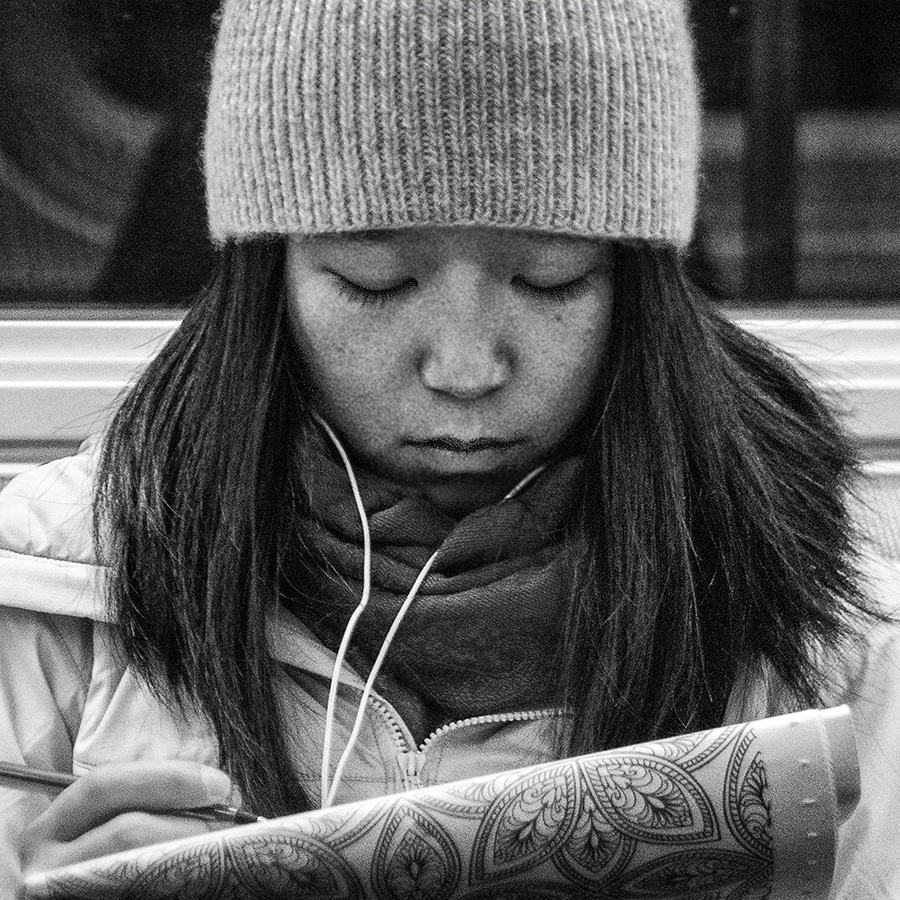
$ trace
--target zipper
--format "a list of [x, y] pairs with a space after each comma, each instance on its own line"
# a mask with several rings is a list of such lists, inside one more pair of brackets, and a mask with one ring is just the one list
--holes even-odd
[[407, 752], [413, 744], [411, 736], [398, 717], [397, 718], [385, 701], [373, 692], [368, 696], [369, 704], [377, 709], [386, 722], [399, 752]]
[[414, 743], [401, 721], [382, 698], [373, 693], [369, 697], [369, 702], [379, 713], [387, 723], [396, 748], [396, 758], [403, 781], [403, 788], [407, 791], [421, 786], [420, 774], [424, 755], [414, 749]]
[[569, 714], [567, 710], [552, 708], [537, 709], [510, 713], [488, 714], [470, 717], [445, 724], [426, 737], [422, 744], [416, 747], [403, 723], [382, 698], [373, 693], [369, 697], [370, 704], [375, 707], [386, 722], [396, 747], [396, 758], [403, 782], [404, 791], [423, 787], [421, 775], [430, 745], [437, 739], [462, 727], [480, 725], [532, 721], [536, 721]]
[[471, 717], [445, 724], [430, 734], [419, 747], [419, 752], [424, 755], [433, 741], [451, 732], [463, 727], [473, 725], [495, 724], [530, 721], [536, 721], [566, 714], [566, 711], [554, 708], [545, 708], [511, 713], [489, 714]]
[[425, 753], [419, 750], [412, 750], [408, 751], [401, 751], [398, 755], [398, 762], [404, 782], [404, 790], [409, 790], [423, 786], [420, 775], [424, 762]]

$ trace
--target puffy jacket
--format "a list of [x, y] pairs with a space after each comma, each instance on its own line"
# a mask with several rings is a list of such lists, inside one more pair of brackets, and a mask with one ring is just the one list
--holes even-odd
[[[113, 628], [102, 602], [103, 568], [96, 563], [92, 544], [91, 494], [96, 445], [88, 441], [76, 456], [42, 466], [14, 479], [0, 496], [0, 759], [79, 774], [113, 760], [182, 759], [217, 765], [216, 741], [203, 719], [177, 716], [164, 707], [112, 651]], [[841, 830], [834, 896], [846, 900], [900, 898], [900, 845], [893, 846], [900, 815], [900, 628], [879, 625], [835, 662], [834, 690], [828, 705], [848, 702], [853, 710], [862, 767], [862, 803]], [[468, 719], [442, 727], [418, 747], [397, 711], [383, 697], [371, 696], [365, 726], [343, 778], [336, 802], [345, 802], [551, 760], [551, 729], [565, 724], [565, 711], [542, 709]], [[317, 800], [325, 710], [334, 657], [295, 617], [280, 609], [269, 620], [270, 653], [281, 663], [276, 689], [296, 770], [310, 797]], [[0, 900], [15, 896], [21, 882], [14, 848], [17, 832], [49, 803], [42, 797], [0, 788]], [[760, 717], [774, 711], [764, 682], [744, 679], [733, 693], [725, 721], [734, 722]], [[341, 676], [334, 741], [339, 749], [347, 740], [364, 682], [346, 665]], [[892, 609], [900, 580], [900, 564], [872, 557], [869, 576], [873, 597]]]

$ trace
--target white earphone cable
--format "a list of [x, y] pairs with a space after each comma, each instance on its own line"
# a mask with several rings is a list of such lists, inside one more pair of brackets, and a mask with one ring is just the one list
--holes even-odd
[[548, 462], [537, 467], [530, 472], [524, 477], [502, 498], [501, 502], [514, 498], [517, 495], [543, 472], [551, 464]]
[[[337, 450], [345, 467], [360, 519], [363, 537], [363, 591], [359, 602], [347, 623], [335, 660], [329, 691], [324, 728], [321, 775], [321, 808], [327, 808], [333, 804], [347, 762], [359, 736], [369, 697], [395, 634], [440, 551], [435, 551], [422, 568], [394, 619], [366, 681], [349, 738], [336, 766], [333, 778], [329, 774], [336, 710], [336, 701], [341, 671], [356, 624], [368, 602], [371, 590], [371, 538], [366, 513], [355, 475], [347, 453], [334, 431], [319, 415], [314, 416], [323, 428]], [[547, 463], [533, 470], [503, 497], [504, 501], [514, 497], [546, 469]]]
[[316, 419], [326, 432], [337, 450], [346, 469], [359, 515], [363, 537], [363, 590], [359, 603], [350, 618], [344, 632], [336, 657], [330, 685], [324, 728], [321, 774], [321, 795], [323, 802], [329, 795], [329, 773], [335, 716], [336, 700], [340, 674], [351, 638], [357, 622], [368, 602], [371, 589], [371, 538], [366, 513], [356, 479], [349, 458], [340, 441], [329, 425], [316, 414]]
[[391, 643], [406, 613], [415, 598], [422, 583], [427, 576], [440, 550], [437, 550], [428, 560], [420, 572], [406, 598], [398, 611], [386, 636], [366, 682], [359, 704], [353, 727], [345, 748], [340, 758], [333, 777], [330, 792], [322, 804], [322, 809], [331, 806], [334, 801], [346, 764], [358, 738], [366, 710], [367, 702]]

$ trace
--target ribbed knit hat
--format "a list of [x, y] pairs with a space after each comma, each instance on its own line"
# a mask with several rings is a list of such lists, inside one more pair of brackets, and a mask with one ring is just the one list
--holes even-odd
[[494, 225], [598, 237], [656, 239], [684, 246], [691, 234], [696, 198], [698, 101], [683, 0], [226, 0], [214, 57], [205, 146], [209, 223], [214, 240], [269, 234], [336, 232], [440, 224]]

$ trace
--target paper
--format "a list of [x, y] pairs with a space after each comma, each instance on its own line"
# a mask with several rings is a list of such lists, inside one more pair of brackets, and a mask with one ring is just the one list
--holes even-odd
[[856, 806], [859, 790], [856, 751], [847, 707], [826, 711], [807, 711], [322, 810], [112, 855], [27, 878], [30, 897], [121, 898], [244, 898], [406, 898], [494, 900], [517, 898], [689, 898], [696, 900], [770, 900], [826, 897], [831, 883], [837, 825]]

